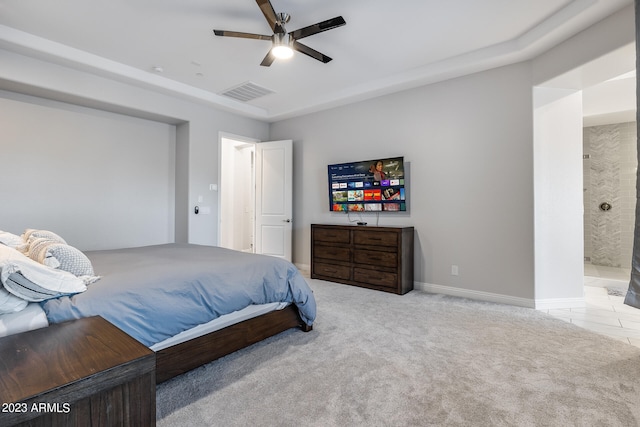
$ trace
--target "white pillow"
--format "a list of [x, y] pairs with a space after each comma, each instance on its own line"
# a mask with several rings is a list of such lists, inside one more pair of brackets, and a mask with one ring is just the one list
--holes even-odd
[[[53, 269], [30, 259], [16, 250], [0, 244], [0, 281], [8, 291], [19, 297], [28, 301], [35, 301], [30, 297], [28, 293], [20, 293], [20, 286], [15, 286], [15, 282], [9, 280], [9, 276], [14, 273], [19, 273], [26, 279], [44, 290], [50, 291], [59, 295], [73, 294], [85, 291], [86, 287], [83, 280], [66, 271]], [[12, 288], [6, 287], [8, 283]]]
[[16, 235], [9, 232], [3, 231], [0, 230], [0, 243], [23, 252], [27, 247], [26, 243], [21, 236]]
[[26, 307], [28, 303], [24, 300], [10, 293], [0, 284], [0, 314], [6, 314], [18, 312], [22, 310]]

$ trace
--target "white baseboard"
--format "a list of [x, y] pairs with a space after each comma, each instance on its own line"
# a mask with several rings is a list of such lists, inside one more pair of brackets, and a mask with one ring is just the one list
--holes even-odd
[[[516, 297], [500, 294], [486, 292], [433, 284], [420, 282], [414, 282], [414, 289], [434, 293], [471, 299], [476, 300], [517, 306], [539, 310], [544, 310], [564, 308], [580, 308], [585, 306], [585, 301], [583, 297], [579, 298], [534, 299]], [[308, 276], [310, 269], [309, 264], [296, 264], [296, 267], [300, 270], [302, 274]]]
[[467, 298], [471, 299], [512, 305], [540, 310], [544, 310], [566, 308], [580, 308], [585, 307], [585, 302], [584, 297], [576, 298], [537, 299], [530, 299], [472, 290], [451, 287], [426, 283], [414, 282], [414, 288], [428, 292]]
[[414, 282], [414, 289], [422, 290], [428, 292], [460, 297], [483, 301], [506, 304], [529, 308], [535, 308], [535, 302], [531, 299], [509, 296], [505, 295], [465, 289], [446, 286], [432, 284], [419, 282]]

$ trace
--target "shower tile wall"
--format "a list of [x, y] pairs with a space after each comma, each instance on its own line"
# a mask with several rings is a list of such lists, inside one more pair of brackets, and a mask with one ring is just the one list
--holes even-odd
[[[583, 150], [584, 180], [584, 245], [585, 259], [596, 265], [626, 268], [630, 268], [633, 239], [634, 216], [636, 199], [635, 195], [637, 162], [636, 123], [631, 122], [584, 128]], [[611, 209], [607, 211], [600, 210], [600, 205], [605, 202], [611, 204]]]

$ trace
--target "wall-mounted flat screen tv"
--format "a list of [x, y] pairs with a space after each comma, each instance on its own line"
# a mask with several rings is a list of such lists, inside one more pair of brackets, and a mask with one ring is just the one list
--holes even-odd
[[334, 212], [381, 212], [385, 211], [394, 212], [406, 211], [405, 175], [404, 166], [404, 156], [328, 165], [328, 182], [330, 210]]

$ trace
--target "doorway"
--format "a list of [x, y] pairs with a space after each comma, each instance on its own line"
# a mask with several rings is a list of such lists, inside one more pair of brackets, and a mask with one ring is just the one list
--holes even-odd
[[269, 255], [292, 261], [292, 179], [292, 140], [272, 141], [263, 142], [230, 135], [221, 135], [219, 146], [219, 221], [218, 226], [219, 246], [239, 251]]
[[220, 208], [219, 219], [219, 245], [226, 248], [246, 252], [255, 253], [255, 148], [257, 141], [235, 136], [222, 136], [220, 140], [220, 151], [219, 204]]
[[[537, 101], [534, 116], [534, 146], [536, 222], [536, 286], [536, 303], [541, 299], [541, 307], [552, 301], [557, 308], [577, 307], [584, 306], [585, 258], [585, 218], [583, 169], [585, 161], [583, 156], [591, 153], [584, 151], [584, 126], [603, 120], [612, 123], [613, 96], [619, 97], [621, 93], [630, 95], [631, 101], [616, 108], [616, 115], [623, 113], [635, 116], [635, 87], [631, 90], [618, 88], [625, 82], [621, 77], [635, 68], [635, 44], [630, 44], [557, 77], [534, 89], [534, 96]], [[603, 82], [611, 89], [612, 98], [603, 98]], [[596, 206], [599, 213], [599, 205], [609, 200], [600, 200]], [[566, 205], [571, 200], [571, 209]], [[618, 123], [628, 121], [617, 119]], [[613, 205], [621, 207], [616, 201]]]
[[613, 285], [619, 288], [626, 288], [629, 282], [632, 256], [636, 198], [635, 187], [637, 164], [636, 139], [636, 121], [628, 121], [619, 123], [593, 125], [584, 127], [584, 181], [585, 285], [593, 277], [612, 279], [621, 282]]

